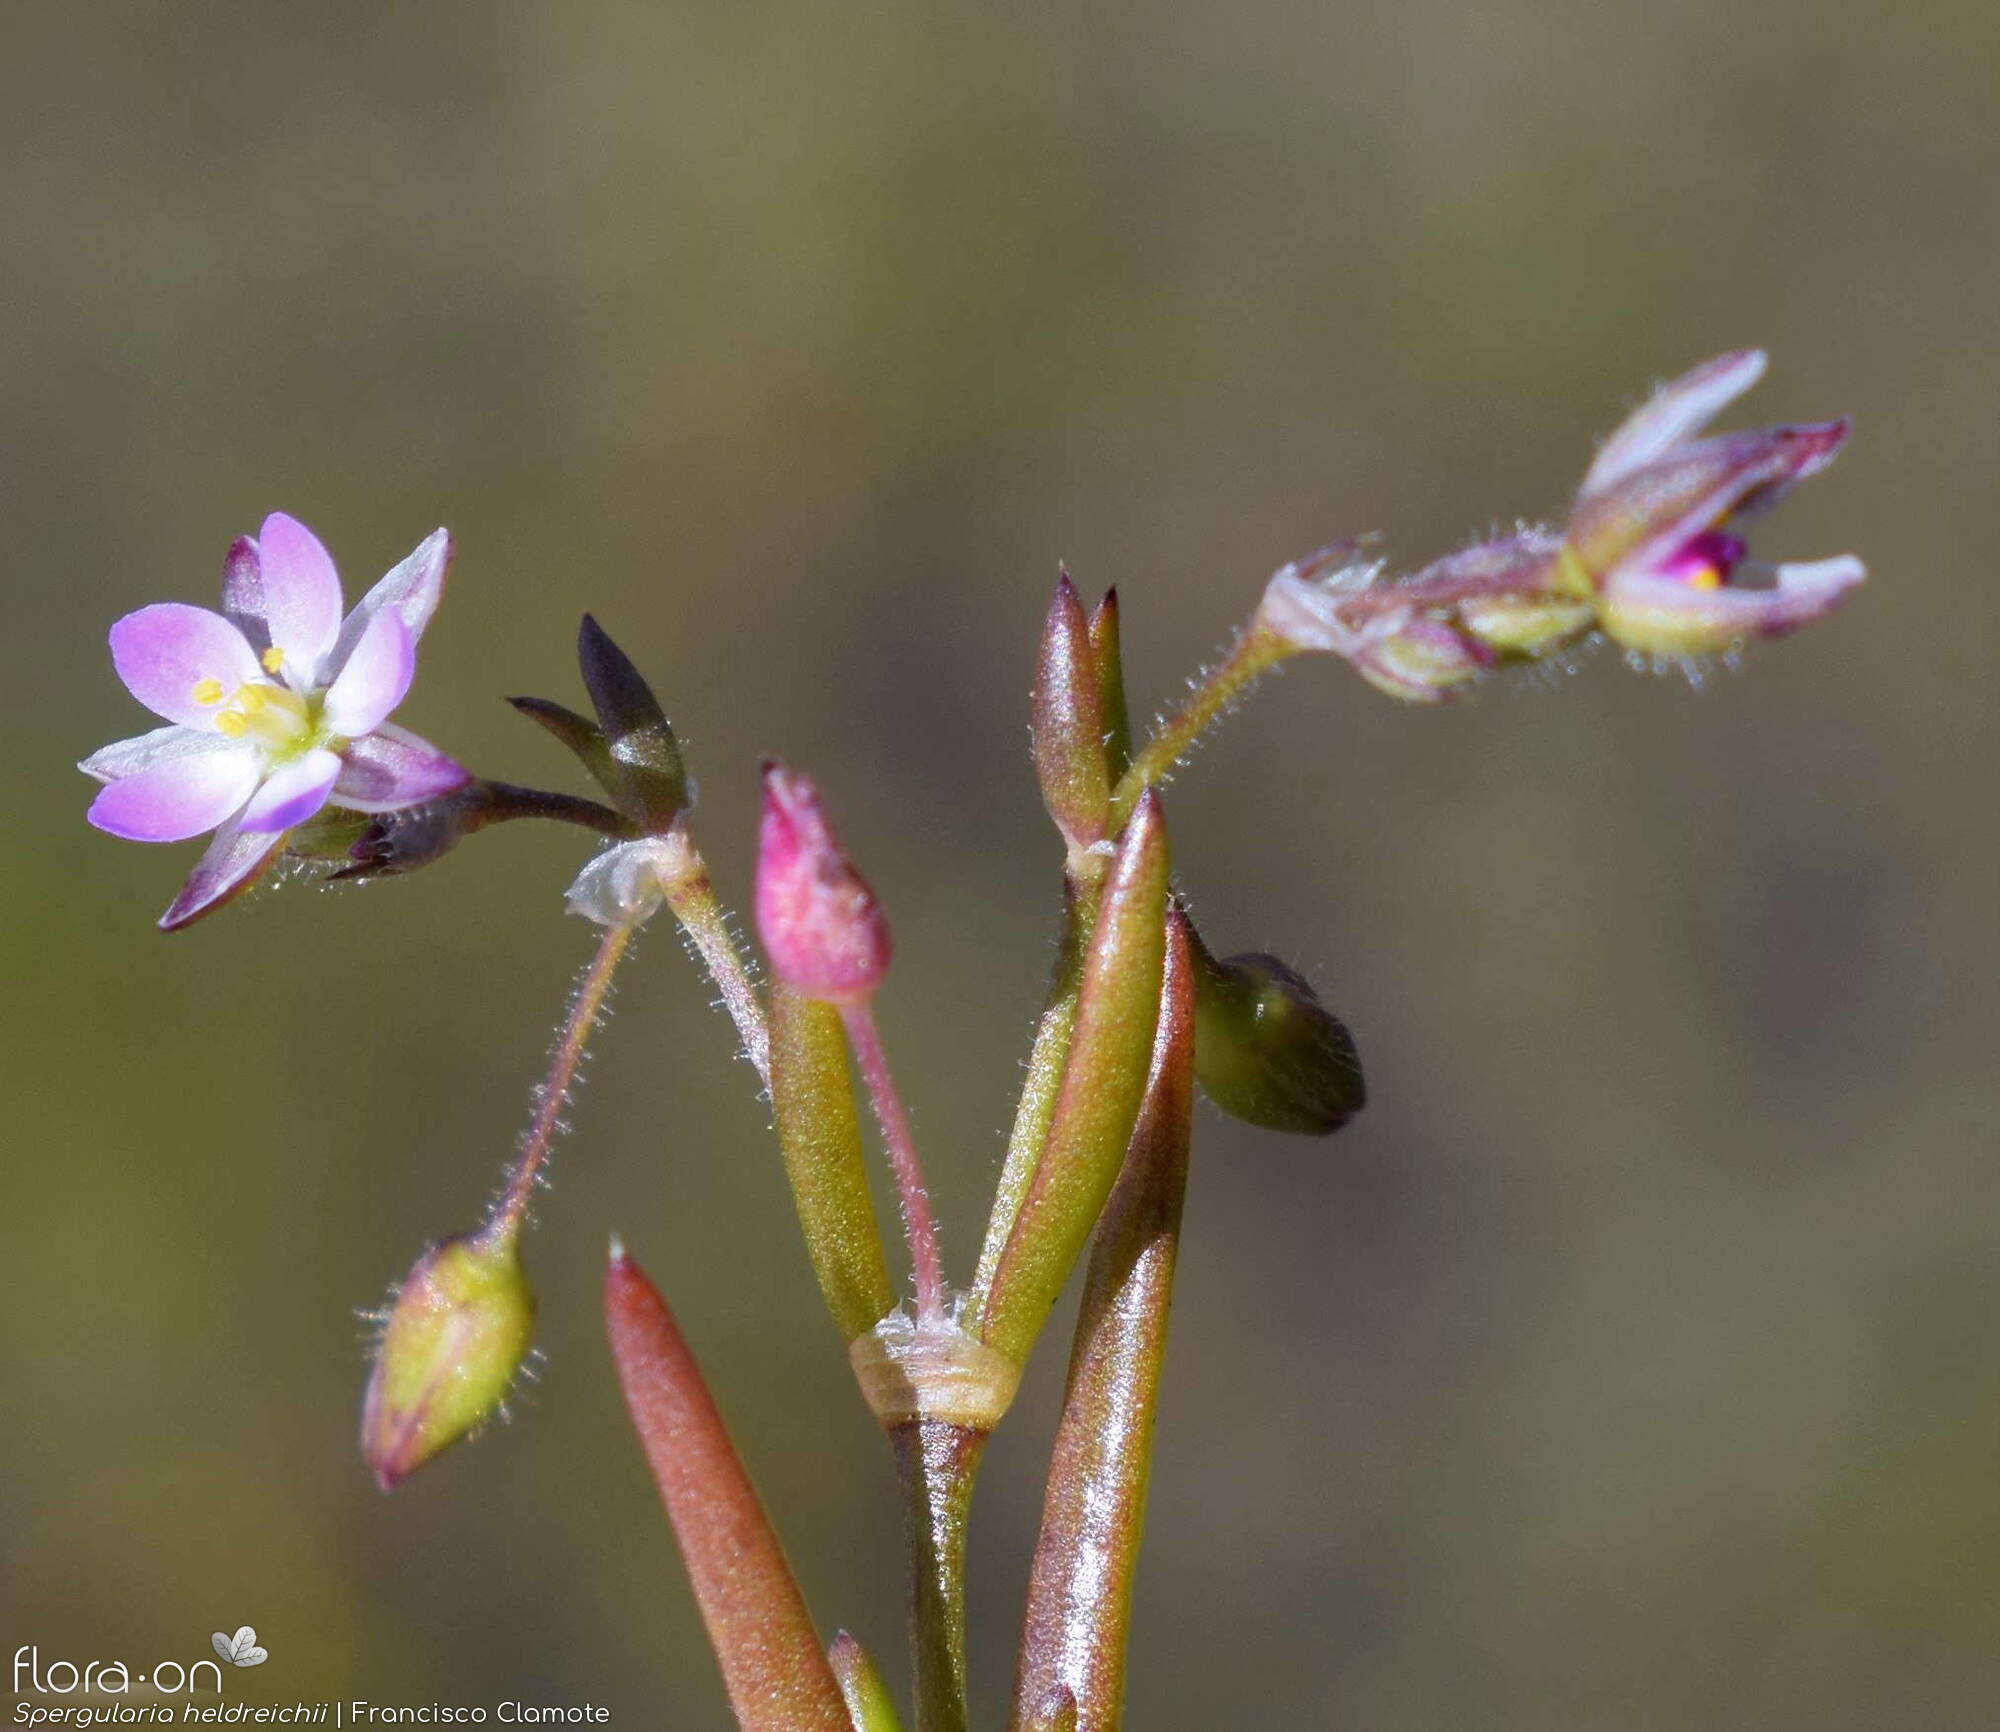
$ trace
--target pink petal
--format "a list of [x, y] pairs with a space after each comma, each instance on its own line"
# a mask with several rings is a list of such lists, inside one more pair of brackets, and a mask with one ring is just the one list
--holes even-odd
[[415, 550], [391, 570], [362, 598], [343, 625], [329, 667], [335, 675], [341, 670], [370, 621], [380, 612], [393, 611], [401, 617], [413, 644], [419, 641], [442, 597], [454, 550], [450, 534], [442, 527], [424, 539]]
[[163, 930], [174, 931], [193, 923], [248, 889], [275, 858], [284, 845], [284, 835], [243, 833], [233, 822], [223, 826], [159, 923]]
[[155, 765], [196, 753], [238, 749], [238, 743], [220, 734], [172, 725], [105, 746], [78, 765], [79, 770], [105, 783], [136, 774]]
[[[186, 604], [170, 603], [148, 606], [117, 621], [110, 631], [110, 647], [116, 671], [136, 699], [168, 720], [205, 731], [214, 731], [217, 711], [238, 686], [263, 677], [257, 656], [240, 631], [220, 614]], [[195, 696], [196, 688], [211, 679], [221, 688], [214, 702], [203, 703]]]
[[345, 764], [331, 794], [337, 804], [359, 811], [377, 813], [401, 810], [456, 790], [471, 781], [471, 773], [428, 742], [391, 723], [384, 723], [368, 734], [353, 741], [345, 754]]
[[303, 524], [283, 513], [275, 513], [265, 519], [258, 542], [262, 612], [272, 645], [283, 652], [295, 685], [302, 688], [316, 683], [319, 669], [338, 636], [343, 608], [340, 584], [333, 561], [316, 536]]
[[1742, 350], [1716, 357], [1660, 388], [1606, 440], [1584, 482], [1582, 495], [1592, 494], [1658, 459], [1705, 427], [1723, 408], [1754, 385], [1767, 366], [1767, 357], [1759, 350]]
[[240, 808], [258, 785], [261, 764], [254, 750], [236, 749], [193, 752], [171, 757], [113, 781], [99, 792], [87, 814], [89, 823], [123, 839], [147, 842], [177, 842], [216, 828]]
[[342, 764], [338, 754], [320, 748], [273, 770], [252, 793], [238, 823], [246, 833], [266, 833], [288, 829], [316, 813], [326, 802]]
[[402, 701], [414, 674], [415, 648], [409, 632], [398, 612], [386, 609], [371, 618], [326, 694], [323, 713], [326, 726], [333, 735], [357, 738], [373, 731]]

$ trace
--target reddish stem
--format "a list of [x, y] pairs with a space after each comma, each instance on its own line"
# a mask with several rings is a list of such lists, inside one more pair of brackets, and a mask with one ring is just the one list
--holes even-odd
[[598, 949], [576, 989], [546, 1077], [537, 1093], [535, 1115], [490, 1226], [493, 1231], [511, 1235], [519, 1230], [574, 1085], [584, 1052], [605, 1006], [614, 975], [637, 927], [627, 923], [605, 927]]
[[841, 1006], [841, 1014], [885, 1139], [901, 1205], [901, 1210], [911, 1255], [920, 1321], [942, 1321], [948, 1316], [937, 1232], [919, 1159], [903, 1105], [892, 1078], [870, 1002], [865, 1000]]

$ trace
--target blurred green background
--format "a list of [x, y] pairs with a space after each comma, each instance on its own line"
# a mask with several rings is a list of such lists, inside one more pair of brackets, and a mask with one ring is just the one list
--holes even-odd
[[[897, 923], [901, 961], [881, 1008], [962, 1270], [968, 1269], [1050, 952], [1057, 858], [1025, 765], [1030, 646], [1057, 562], [1123, 594], [1138, 702], [1171, 696], [1286, 557], [1372, 527], [1411, 565], [1494, 523], [1559, 511], [1597, 436], [1656, 378], [1742, 343], [1774, 352], [1753, 419], [1857, 416], [1850, 454], [1766, 529], [1764, 553], [1862, 553], [1875, 578], [1839, 616], [1699, 693], [1595, 657], [1577, 678], [1431, 714], [1399, 711], [1334, 664], [1300, 664], [1229, 725], [1171, 796], [1181, 874], [1218, 948], [1274, 948], [1310, 971], [1358, 1032], [1374, 1104], [1331, 1145], [1272, 1138], [1204, 1114], [1137, 1614], [1131, 1720], [1141, 1728], [1976, 1728], [2000, 1717], [2000, 1264], [1993, 534], [2000, 19], [1988, 5], [1873, 3], [947, 4], [37, 4], [11, 8], [0, 80], [0, 466], [15, 613], [2, 643], [15, 753], [0, 930], [8, 979], [0, 1633], [51, 1658], [198, 1656], [210, 1631], [253, 1622], [273, 1657], [232, 1698], [602, 1702], [623, 1726], [719, 1727], [723, 1698], [611, 1382], [594, 1306], [604, 1236], [618, 1226], [675, 1302], [793, 1550], [815, 1609], [902, 1669], [892, 1478], [813, 1293], [751, 1077], [666, 931], [629, 972], [532, 1248], [549, 1364], [516, 1421], [383, 1499], [352, 1448], [367, 1307], [431, 1236], [470, 1224], [509, 1150], [587, 930], [559, 910], [581, 837], [502, 830], [405, 884], [266, 897], [173, 940], [151, 930], [194, 850], [134, 848], [85, 829], [76, 757], [145, 723], [107, 666], [104, 626], [147, 600], [208, 600], [226, 543], [281, 506], [325, 535], [354, 593], [441, 521], [462, 553], [405, 719], [493, 775], [571, 785], [558, 749], [496, 700], [518, 690], [572, 699], [575, 617], [593, 607], [666, 693], [705, 789], [698, 834], [741, 905], [759, 751], [814, 769]], [[974, 1668], [988, 1724], [1004, 1694], [1063, 1350], [1053, 1330], [990, 1460], [975, 1527]]]

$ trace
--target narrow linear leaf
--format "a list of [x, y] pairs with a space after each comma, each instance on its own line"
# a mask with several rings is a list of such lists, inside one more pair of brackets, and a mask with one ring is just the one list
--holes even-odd
[[612, 1350], [627, 1404], [674, 1530], [737, 1719], [744, 1732], [853, 1732], [848, 1711], [799, 1589], [700, 1372], [663, 1298], [616, 1244], [605, 1280], [605, 1309]]
[[902, 1732], [901, 1722], [884, 1680], [862, 1646], [845, 1630], [838, 1632], [829, 1650], [829, 1659], [848, 1708], [855, 1732]]
[[1096, 608], [1091, 613], [1088, 626], [1091, 649], [1096, 668], [1105, 750], [1110, 778], [1115, 785], [1130, 765], [1132, 739], [1122, 657], [1122, 636], [1120, 606], [1115, 587], [1107, 590]]
[[1102, 881], [1081, 882], [1066, 875], [1062, 934], [1045, 1005], [1037, 1022], [1026, 1071], [966, 1313], [969, 1327], [978, 1327], [1000, 1259], [1045, 1148], [1073, 1035], [1086, 955], [1102, 892]]
[[1120, 838], [1085, 962], [1075, 1027], [1044, 1150], [997, 1267], [980, 1325], [985, 1341], [1023, 1363], [1094, 1226], [1125, 1154], [1144, 1090], [1158, 1014], [1164, 951], [1169, 852], [1163, 807], [1150, 789], [1140, 801]]
[[1031, 710], [1032, 754], [1045, 806], [1072, 850], [1082, 850], [1103, 839], [1108, 831], [1111, 784], [1103, 743], [1104, 723], [1088, 617], [1066, 571], [1061, 574], [1046, 619], [1038, 655]]
[[831, 1004], [805, 999], [775, 980], [770, 992], [771, 1088], [777, 1132], [796, 1208], [816, 1278], [844, 1342], [865, 1335], [897, 1302], [866, 1177], [863, 1139], [839, 1011]]
[[[1132, 1585], [1142, 1528], [1159, 1378], [1164, 1353], [1189, 1157], [1194, 1066], [1194, 984], [1186, 919], [1177, 908], [1167, 916], [1167, 946], [1159, 1022], [1145, 1098], [1124, 1165], [1097, 1227], [1089, 1264], [1034, 1563], [1015, 1686], [1013, 1725], [1022, 1732], [1054, 1723], [1074, 1725], [1083, 1732], [1111, 1732], [1121, 1719]], [[1061, 1692], [1069, 1693], [1074, 1719], [1052, 1721], [1046, 1705]]]

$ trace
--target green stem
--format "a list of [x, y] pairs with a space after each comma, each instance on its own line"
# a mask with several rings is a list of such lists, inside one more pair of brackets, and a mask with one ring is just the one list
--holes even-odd
[[602, 835], [631, 840], [643, 833], [635, 823], [609, 807], [587, 798], [492, 781], [479, 784], [482, 800], [480, 824], [526, 818], [540, 818], [571, 823]]
[[671, 866], [662, 867], [659, 876], [665, 899], [705, 965], [742, 1040], [745, 1054], [768, 1090], [770, 1082], [770, 1040], [767, 1011], [716, 894], [706, 864], [683, 825], [676, 824], [665, 839], [673, 850]]
[[916, 1732], [966, 1732], [965, 1557], [969, 1507], [988, 1432], [942, 1421], [916, 1420], [895, 1426], [889, 1431], [904, 1494], [905, 1530], [911, 1592], [910, 1623], [917, 1706]]
[[1256, 679], [1293, 652], [1290, 646], [1254, 619], [1241, 630], [1223, 658], [1201, 676], [1185, 700], [1156, 724], [1154, 733], [1121, 778], [1113, 795], [1113, 826], [1124, 821], [1146, 789], [1166, 779], [1194, 743]]

